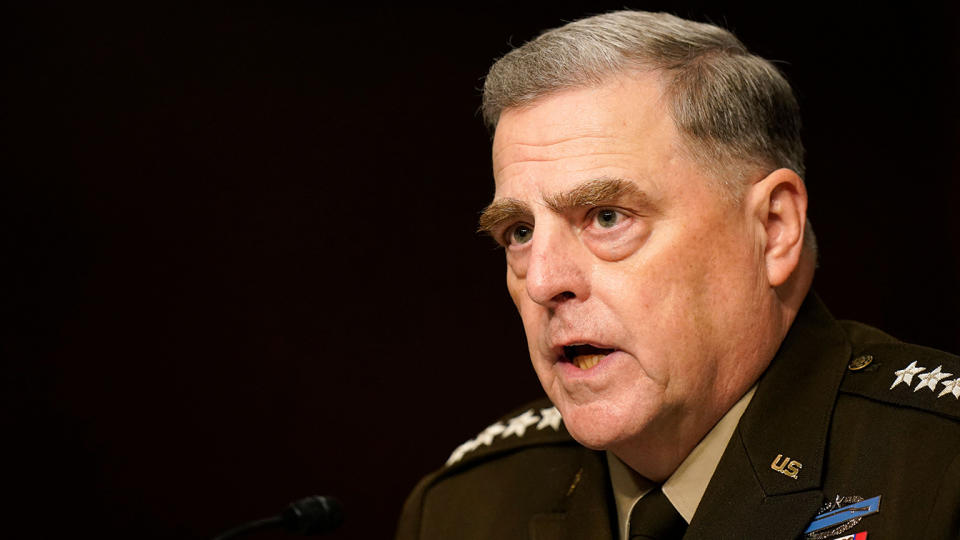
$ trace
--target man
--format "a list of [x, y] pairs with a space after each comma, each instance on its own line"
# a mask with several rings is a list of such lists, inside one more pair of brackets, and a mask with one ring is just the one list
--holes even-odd
[[479, 223], [506, 251], [508, 289], [523, 321], [533, 366], [550, 400], [525, 407], [495, 423], [456, 450], [444, 468], [422, 481], [405, 505], [397, 538], [866, 538], [960, 538], [960, 362], [955, 356], [902, 343], [864, 324], [836, 322], [810, 289], [816, 262], [816, 244], [807, 221], [798, 107], [788, 84], [770, 63], [751, 54], [728, 31], [664, 14], [618, 12], [578, 21], [548, 32], [500, 59], [489, 72], [484, 89], [484, 118], [494, 130], [493, 165], [496, 192]]

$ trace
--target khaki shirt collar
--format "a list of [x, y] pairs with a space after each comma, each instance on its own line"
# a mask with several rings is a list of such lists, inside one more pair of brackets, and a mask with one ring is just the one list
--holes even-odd
[[[689, 525], [710, 480], [743, 413], [753, 396], [756, 389], [755, 384], [717, 423], [691, 452], [662, 486], [662, 491]], [[657, 485], [634, 471], [608, 450], [606, 453], [617, 512], [621, 538], [627, 538], [630, 513], [635, 503]]]

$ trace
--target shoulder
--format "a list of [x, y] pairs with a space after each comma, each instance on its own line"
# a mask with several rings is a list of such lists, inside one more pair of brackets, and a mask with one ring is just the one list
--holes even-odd
[[893, 407], [909, 409], [919, 414], [930, 414], [954, 421], [960, 420], [960, 357], [943, 351], [902, 342], [881, 331], [860, 323], [843, 320], [841, 324], [849, 337], [851, 345], [851, 357], [841, 385], [841, 392], [861, 397]]
[[953, 537], [960, 523], [960, 414], [960, 357], [936, 349], [904, 343], [866, 325], [843, 322], [851, 348], [832, 415], [823, 491], [828, 497], [854, 495], [866, 498], [883, 496], [883, 510], [869, 522], [873, 529], [887, 531], [892, 537], [905, 538], [910, 534], [933, 538]]
[[584, 460], [597, 461], [595, 454], [576, 443], [566, 431], [559, 413], [548, 400], [543, 399], [528, 404], [504, 415], [455, 448], [443, 466], [421, 480], [406, 501], [399, 524], [397, 538], [508, 538], [525, 536], [530, 516], [548, 511], [556, 505], [557, 499], [570, 490], [571, 484], [584, 466]]
[[545, 397], [515, 409], [504, 415], [455, 448], [441, 467], [420, 481], [417, 490], [425, 489], [449, 479], [469, 475], [473, 478], [480, 474], [487, 480], [493, 480], [505, 465], [530, 462], [535, 463], [541, 462], [542, 456], [560, 456], [568, 454], [572, 449], [577, 455], [583, 448], [568, 433], [559, 412]]

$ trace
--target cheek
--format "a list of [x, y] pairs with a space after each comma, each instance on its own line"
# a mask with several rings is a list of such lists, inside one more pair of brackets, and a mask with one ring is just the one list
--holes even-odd
[[622, 321], [640, 359], [653, 371], [661, 372], [659, 378], [686, 356], [684, 352], [696, 347], [702, 336], [713, 325], [707, 316], [711, 293], [709, 284], [711, 277], [710, 266], [702, 259], [704, 252], [696, 250], [676, 249], [677, 244], [671, 244], [673, 248], [644, 254], [604, 268], [596, 273], [597, 280], [615, 319]]
[[663, 248], [640, 256], [623, 272], [608, 278], [608, 292], [620, 294], [618, 317], [632, 322], [628, 330], [637, 349], [636, 354], [653, 378], [662, 380], [663, 377], [686, 378], [697, 372], [709, 378], [712, 364], [730, 345], [726, 336], [735, 335], [734, 330], [742, 316], [735, 308], [747, 302], [754, 293], [755, 276], [750, 264], [749, 246], [723, 238], [702, 242], [695, 235], [684, 239], [674, 238], [672, 242], [660, 244]]

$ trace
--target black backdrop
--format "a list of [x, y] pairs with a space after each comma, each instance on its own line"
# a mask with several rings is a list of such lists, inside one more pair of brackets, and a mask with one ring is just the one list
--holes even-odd
[[[482, 77], [492, 58], [562, 21], [623, 6], [622, 2], [469, 5], [430, 10], [412, 7], [323, 8], [317, 3], [93, 6], [34, 3], [4, 17], [5, 90], [2, 205], [3, 413], [5, 527], [23, 528], [27, 538], [56, 538], [83, 531], [101, 538], [207, 538], [229, 525], [274, 513], [290, 500], [313, 493], [338, 495], [347, 506], [348, 520], [335, 539], [389, 537], [404, 497], [421, 475], [443, 463], [452, 449], [500, 414], [541, 393], [526, 359], [521, 327], [504, 290], [502, 256], [474, 232], [476, 216], [492, 194], [487, 135], [477, 114]], [[823, 254], [816, 287], [838, 317], [863, 319], [907, 340], [958, 352], [958, 228], [958, 14], [953, 2], [892, 10], [779, 5], [718, 7], [712, 2], [630, 4], [724, 24], [758, 53], [778, 61], [796, 87], [805, 115], [811, 213]]]

